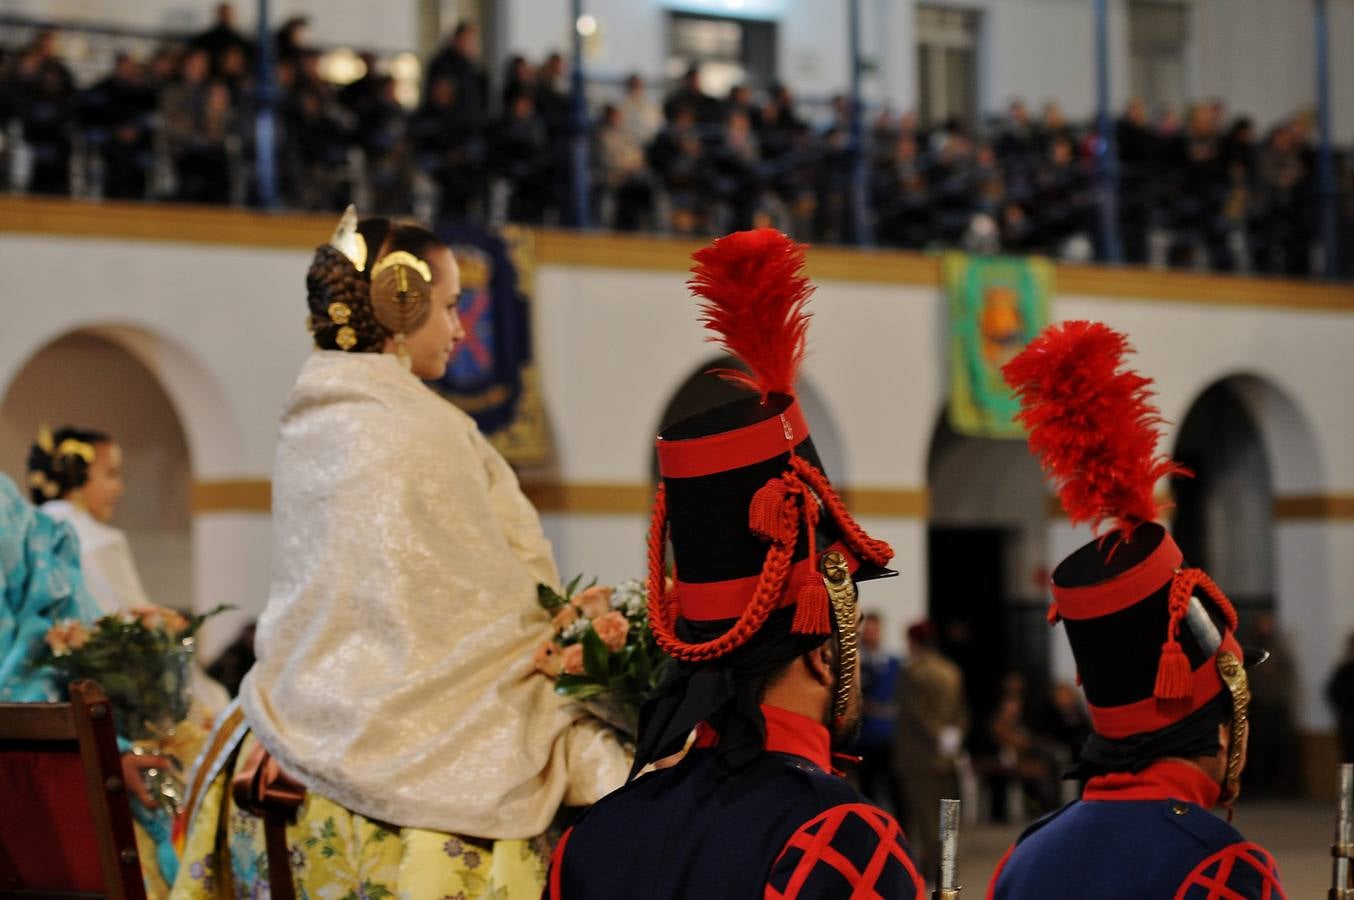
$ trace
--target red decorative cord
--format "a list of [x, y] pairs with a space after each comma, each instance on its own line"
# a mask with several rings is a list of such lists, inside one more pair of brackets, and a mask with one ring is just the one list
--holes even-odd
[[795, 513], [793, 499], [797, 491], [787, 491], [787, 500], [782, 510], [784, 531], [787, 539], [774, 541], [770, 545], [760, 578], [751, 600], [733, 628], [716, 638], [702, 643], [688, 643], [676, 636], [675, 625], [679, 610], [677, 592], [664, 592], [664, 566], [667, 532], [665, 488], [661, 484], [656, 495], [648, 542], [649, 568], [648, 583], [650, 626], [660, 647], [671, 657], [685, 662], [700, 662], [723, 656], [744, 644], [760, 629], [783, 595], [792, 565], [793, 550], [798, 536], [799, 518]]
[[853, 518], [823, 472], [799, 455], [791, 455], [791, 468], [805, 480], [823, 502], [843, 534], [844, 541], [858, 557], [880, 566], [886, 565], [893, 557], [893, 550], [887, 542], [870, 537]]

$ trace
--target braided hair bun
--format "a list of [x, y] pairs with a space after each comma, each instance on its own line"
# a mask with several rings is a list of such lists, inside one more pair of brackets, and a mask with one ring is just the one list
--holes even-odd
[[307, 274], [307, 301], [311, 313], [309, 323], [317, 347], [326, 350], [342, 350], [354, 352], [381, 352], [389, 333], [376, 321], [370, 300], [371, 286], [366, 277], [357, 271], [352, 262], [335, 248], [325, 245], [318, 248]]
[[[421, 258], [440, 243], [432, 233], [417, 225], [396, 222], [383, 218], [372, 218], [360, 221], [357, 229], [370, 253], [361, 272], [342, 252], [328, 244], [318, 247], [307, 274], [307, 301], [310, 313], [308, 324], [319, 349], [380, 353], [395, 333], [379, 321], [372, 295], [371, 271], [382, 257], [400, 250]], [[419, 325], [419, 321], [405, 325], [411, 330]]]
[[88, 482], [89, 468], [93, 461], [95, 444], [111, 442], [111, 437], [103, 432], [67, 426], [50, 435], [44, 432], [30, 448], [27, 463], [27, 485], [32, 502], [39, 505], [48, 501], [62, 498]]

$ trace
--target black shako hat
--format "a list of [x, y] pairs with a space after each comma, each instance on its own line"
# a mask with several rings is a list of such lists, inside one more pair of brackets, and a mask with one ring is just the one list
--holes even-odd
[[[825, 475], [793, 387], [804, 352], [809, 313], [804, 309], [813, 287], [801, 273], [805, 248], [771, 228], [729, 234], [696, 253], [690, 288], [704, 300], [701, 318], [716, 340], [747, 366], [750, 374], [727, 368], [716, 373], [757, 393], [689, 417], [665, 429], [656, 442], [661, 481], [650, 530], [649, 588], [651, 623], [660, 645], [671, 657], [690, 664], [728, 655], [753, 637], [774, 610], [794, 607], [792, 633], [825, 636], [833, 632], [823, 565], [834, 565], [857, 581], [897, 574], [885, 568], [893, 553], [887, 543], [869, 537], [851, 516]], [[679, 635], [678, 618], [706, 635], [716, 623], [729, 622], [728, 629], [709, 640], [685, 640]], [[665, 588], [665, 538], [672, 542], [674, 577], [670, 591]]]
[[1186, 567], [1182, 552], [1165, 528], [1154, 521], [1161, 510], [1154, 491], [1160, 478], [1191, 473], [1156, 451], [1160, 414], [1150, 402], [1152, 381], [1122, 364], [1131, 349], [1125, 336], [1097, 322], [1071, 321], [1049, 327], [1002, 370], [1007, 381], [1021, 398], [1020, 421], [1029, 429], [1029, 445], [1057, 486], [1059, 498], [1072, 523], [1110, 524], [1111, 528], [1064, 559], [1052, 572], [1049, 622], [1063, 621], [1096, 735], [1114, 742], [1162, 731], [1198, 713], [1228, 688], [1243, 711], [1246, 697], [1244, 663], [1254, 661], [1236, 642], [1237, 613], [1225, 594], [1202, 569]]

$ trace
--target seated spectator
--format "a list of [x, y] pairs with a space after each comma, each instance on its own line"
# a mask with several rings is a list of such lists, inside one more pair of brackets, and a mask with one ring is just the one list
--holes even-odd
[[721, 103], [704, 93], [701, 87], [699, 65], [693, 63], [688, 68], [675, 89], [664, 101], [663, 110], [665, 120], [671, 123], [676, 119], [679, 109], [684, 108], [690, 110], [696, 122], [703, 126], [718, 127], [722, 114]]
[[632, 73], [626, 80], [626, 88], [624, 96], [618, 105], [625, 128], [637, 145], [643, 147], [648, 145], [663, 125], [662, 113], [658, 105], [649, 97], [644, 81], [638, 73]]
[[380, 104], [386, 78], [378, 70], [378, 61], [376, 55], [368, 50], [358, 54], [362, 65], [362, 75], [340, 88], [336, 96], [338, 103], [345, 109], [355, 122], [361, 123], [371, 115], [373, 108]]
[[925, 248], [931, 237], [929, 188], [915, 137], [909, 134], [901, 134], [896, 141], [892, 153], [873, 173], [871, 183], [871, 202], [875, 212], [875, 237], [881, 244], [916, 249]]
[[212, 81], [205, 86], [195, 132], [181, 147], [177, 159], [179, 183], [178, 199], [194, 203], [225, 204], [230, 202], [232, 183], [231, 158], [232, 144], [238, 141], [239, 130], [229, 89], [222, 81]]
[[719, 231], [745, 230], [754, 226], [754, 217], [764, 206], [762, 174], [760, 168], [760, 155], [747, 112], [735, 108], [725, 125], [724, 138], [711, 157], [711, 170], [714, 176], [713, 192], [727, 210], [727, 219], [718, 226]]
[[1013, 99], [1008, 106], [1006, 117], [999, 123], [995, 149], [1008, 167], [1030, 168], [1035, 165], [1040, 154], [1040, 134], [1030, 117], [1028, 109], [1023, 100]]
[[156, 99], [146, 83], [143, 67], [128, 54], [117, 54], [112, 74], [90, 87], [81, 98], [81, 122], [90, 145], [102, 163], [101, 195], [111, 198], [142, 198], [146, 196], [152, 163], [150, 119]]
[[35, 193], [61, 194], [69, 192], [72, 145], [70, 127], [75, 105], [74, 80], [69, 70], [55, 55], [55, 33], [47, 31], [40, 34], [34, 44], [21, 53], [16, 64], [16, 72], [22, 133], [32, 155], [32, 166], [27, 189]]
[[1091, 732], [1089, 716], [1080, 693], [1073, 684], [1058, 681], [1051, 689], [1048, 700], [1036, 723], [1036, 731], [1054, 754], [1061, 773], [1063, 767], [1070, 766], [1078, 757]]
[[[234, 9], [232, 3], [225, 2], [216, 4], [214, 24], [208, 29], [190, 39], [188, 43], [189, 48], [204, 50], [208, 56], [213, 76], [230, 82], [232, 75], [226, 63], [227, 55], [236, 56], [247, 62], [253, 53], [253, 45], [235, 29]], [[231, 67], [239, 64], [232, 62]]]
[[536, 89], [536, 71], [526, 57], [520, 54], [510, 57], [504, 68], [504, 75], [501, 99], [502, 108], [507, 108], [511, 103], [514, 97], [520, 93], [529, 93], [534, 94]]
[[652, 182], [648, 174], [643, 148], [625, 125], [624, 112], [620, 107], [608, 104], [604, 109], [602, 120], [597, 133], [598, 162], [602, 183], [610, 197], [614, 212], [609, 225], [617, 230], [628, 231], [636, 229], [641, 217], [651, 211], [653, 198]]
[[1309, 173], [1295, 140], [1290, 122], [1273, 129], [1260, 160], [1259, 174], [1260, 178], [1254, 257], [1256, 270], [1273, 274], [1304, 275], [1310, 271], [1310, 246], [1307, 239], [1305, 190]]
[[299, 63], [300, 58], [308, 48], [306, 36], [309, 20], [304, 16], [292, 16], [286, 20], [278, 30], [275, 37], [276, 51], [276, 57], [279, 62], [286, 61], [294, 64]]
[[492, 128], [489, 141], [491, 170], [509, 183], [508, 216], [511, 221], [538, 224], [544, 220], [547, 210], [555, 209], [558, 204], [553, 164], [546, 138], [544, 125], [536, 114], [534, 98], [529, 94], [518, 94], [504, 115]]
[[409, 135], [421, 167], [439, 187], [439, 216], [459, 220], [467, 217], [482, 176], [484, 149], [475, 127], [476, 117], [472, 109], [458, 100], [456, 82], [449, 77], [440, 77], [433, 82], [425, 102], [410, 122]]
[[357, 117], [356, 138], [364, 153], [369, 187], [372, 193], [371, 206], [375, 212], [387, 214], [406, 214], [410, 212], [415, 156], [409, 118], [397, 98], [395, 80], [388, 76], [378, 76], [374, 100], [363, 104], [363, 112]]
[[329, 89], [318, 89], [308, 81], [297, 85], [285, 114], [287, 118], [289, 165], [292, 170], [291, 181], [294, 186], [293, 202], [302, 209], [325, 210], [340, 209], [350, 201], [349, 152], [353, 144], [353, 131]]
[[695, 111], [689, 105], [676, 108], [667, 128], [659, 133], [649, 151], [650, 162], [668, 196], [672, 230], [681, 234], [703, 233], [709, 224], [711, 197], [709, 189], [712, 179], [709, 162], [697, 123]]
[[452, 82], [456, 99], [458, 117], [461, 121], [470, 123], [472, 130], [479, 134], [488, 120], [488, 79], [482, 65], [479, 29], [472, 23], [463, 21], [458, 24], [449, 36], [444, 47], [429, 60], [425, 77], [423, 97], [428, 97], [434, 82], [444, 78]]

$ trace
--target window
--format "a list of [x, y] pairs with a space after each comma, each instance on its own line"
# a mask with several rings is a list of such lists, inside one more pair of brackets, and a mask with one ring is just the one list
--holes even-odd
[[1190, 99], [1186, 73], [1190, 37], [1189, 8], [1177, 0], [1131, 0], [1129, 7], [1130, 79], [1133, 96], [1143, 99], [1150, 109], [1165, 107], [1181, 110]]
[[679, 13], [673, 13], [670, 20], [667, 74], [674, 79], [680, 78], [691, 65], [699, 65], [702, 89], [711, 96], [724, 97], [733, 86], [744, 84], [757, 88], [768, 88], [776, 77], [775, 47], [776, 43], [775, 23]]
[[975, 123], [977, 107], [977, 60], [979, 13], [946, 7], [921, 5], [917, 7], [918, 120], [925, 127], [937, 125], [951, 119], [957, 119], [970, 126]]

